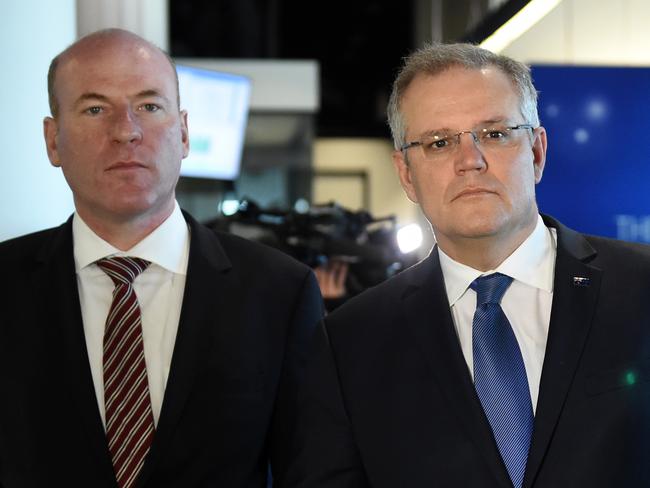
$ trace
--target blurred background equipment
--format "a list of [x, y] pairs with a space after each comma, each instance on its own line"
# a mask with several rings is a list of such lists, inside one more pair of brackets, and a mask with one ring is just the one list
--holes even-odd
[[421, 242], [421, 231], [415, 225], [399, 230], [394, 216], [376, 217], [365, 211], [351, 211], [332, 202], [325, 205], [308, 206], [304, 200], [291, 209], [263, 209], [251, 200], [241, 200], [233, 213], [232, 199], [222, 203], [222, 216], [207, 223], [213, 227], [264, 243], [281, 250], [314, 269], [327, 304], [330, 310], [367, 288], [376, 285], [418, 261], [420, 256], [415, 252]]

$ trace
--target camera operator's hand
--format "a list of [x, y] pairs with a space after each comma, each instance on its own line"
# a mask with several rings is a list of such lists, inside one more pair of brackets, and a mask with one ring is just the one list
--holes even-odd
[[316, 267], [314, 270], [320, 289], [324, 299], [335, 299], [344, 297], [347, 293], [345, 282], [348, 274], [348, 263], [334, 259], [323, 265]]

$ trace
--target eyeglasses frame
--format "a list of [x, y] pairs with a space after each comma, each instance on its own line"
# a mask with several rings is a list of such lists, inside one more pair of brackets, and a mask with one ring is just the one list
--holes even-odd
[[[464, 134], [471, 134], [473, 139], [475, 143], [479, 142], [478, 136], [476, 130], [463, 130], [448, 136], [444, 138], [449, 139], [454, 138], [458, 141], [457, 144], [461, 143], [460, 142], [460, 136]], [[503, 129], [510, 131], [514, 130], [529, 129], [533, 131], [539, 127], [537, 127], [531, 124], [519, 124], [519, 125], [503, 127]], [[405, 153], [407, 149], [418, 146], [422, 146], [423, 144], [422, 140], [418, 140], [403, 144], [400, 148], [400, 152]], [[484, 131], [488, 131], [495, 128], [489, 127], [491, 128], [481, 129]]]

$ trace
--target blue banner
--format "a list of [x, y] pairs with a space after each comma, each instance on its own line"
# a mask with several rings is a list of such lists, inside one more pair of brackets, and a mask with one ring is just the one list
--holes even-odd
[[574, 229], [587, 233], [613, 237], [625, 240], [650, 243], [650, 68], [541, 66], [533, 66], [532, 72], [535, 85], [540, 93], [539, 103], [541, 123], [547, 130], [549, 140], [546, 166], [542, 181], [536, 188], [540, 211], [554, 216]]

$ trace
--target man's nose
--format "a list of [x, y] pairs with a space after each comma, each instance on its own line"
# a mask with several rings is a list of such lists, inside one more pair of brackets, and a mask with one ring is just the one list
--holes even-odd
[[138, 118], [129, 107], [116, 112], [114, 115], [113, 126], [113, 137], [116, 142], [127, 143], [132, 143], [141, 141], [142, 137], [142, 129]]
[[471, 171], [476, 170], [481, 171], [485, 169], [487, 165], [477, 136], [472, 131], [465, 131], [457, 134], [457, 146], [455, 166], [456, 171], [459, 172]]

